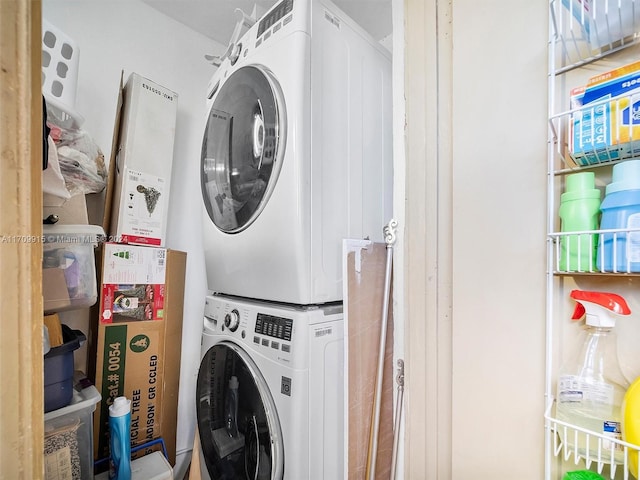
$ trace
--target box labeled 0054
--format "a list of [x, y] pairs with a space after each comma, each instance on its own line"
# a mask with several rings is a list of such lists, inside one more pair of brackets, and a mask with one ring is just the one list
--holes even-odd
[[[95, 417], [95, 459], [106, 458], [109, 454], [108, 431], [109, 407], [117, 396], [125, 396], [131, 400], [131, 444], [135, 446], [163, 437], [170, 461], [175, 464], [175, 448], [181, 350], [182, 318], [184, 302], [184, 280], [186, 264], [186, 253], [152, 247], [112, 244], [105, 244], [103, 254], [103, 283], [101, 293], [101, 314], [97, 334], [95, 383], [103, 397]], [[116, 280], [129, 281], [141, 287], [154, 286], [162, 293], [162, 303], [153, 319], [142, 318], [138, 315], [122, 315], [109, 310], [111, 304], [106, 299], [110, 291], [106, 282]], [[140, 304], [135, 309], [145, 313], [145, 307]], [[145, 297], [147, 290], [140, 289], [141, 300]], [[150, 452], [142, 451], [141, 456]], [[150, 283], [140, 282], [145, 279]]]

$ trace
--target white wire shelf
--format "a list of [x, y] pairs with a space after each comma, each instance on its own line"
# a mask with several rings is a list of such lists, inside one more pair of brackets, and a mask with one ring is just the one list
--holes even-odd
[[550, 0], [550, 18], [556, 52], [555, 72], [559, 74], [592, 62], [640, 42], [640, 0]]
[[606, 98], [551, 116], [549, 120], [557, 163], [556, 173], [569, 173], [581, 168], [608, 165], [640, 156], [640, 89], [637, 93], [616, 96], [612, 98]]
[[[640, 446], [603, 435], [557, 419], [553, 417], [553, 397], [548, 403], [545, 415], [545, 426], [551, 437], [551, 443], [554, 456], [568, 462], [572, 462], [578, 466], [582, 460], [586, 468], [602, 475], [607, 473], [610, 479], [619, 478], [626, 480], [635, 478], [630, 474], [632, 452], [636, 459], [635, 472], [640, 471]], [[585, 445], [585, 448], [575, 448], [571, 445]]]
[[608, 274], [640, 275], [640, 258], [636, 259], [630, 249], [635, 247], [635, 243], [640, 240], [640, 228], [632, 229], [608, 229], [568, 232], [554, 232], [547, 235], [553, 244], [554, 258], [554, 274]]

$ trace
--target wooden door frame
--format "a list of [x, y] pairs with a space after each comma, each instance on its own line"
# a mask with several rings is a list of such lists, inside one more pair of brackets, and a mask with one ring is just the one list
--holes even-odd
[[404, 200], [404, 294], [406, 419], [405, 424], [405, 479], [450, 479], [452, 474], [452, 271], [453, 267], [452, 236], [452, 165], [453, 157], [452, 134], [452, 0], [404, 0], [404, 28], [405, 67], [404, 80], [406, 109], [405, 146], [406, 170]]
[[41, 40], [41, 0], [0, 0], [0, 126], [0, 207], [0, 384], [0, 436], [2, 443], [0, 450], [0, 478], [13, 479], [41, 479], [43, 475], [43, 446], [44, 440], [42, 334], [42, 299], [41, 276], [42, 252], [42, 209], [41, 186], [42, 154]]

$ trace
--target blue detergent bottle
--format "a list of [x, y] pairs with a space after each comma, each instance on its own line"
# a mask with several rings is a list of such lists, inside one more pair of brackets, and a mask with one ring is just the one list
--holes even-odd
[[[640, 160], [630, 160], [614, 165], [612, 173], [612, 181], [606, 188], [606, 194], [601, 206], [602, 215], [600, 228], [604, 230], [609, 229], [640, 229]], [[618, 272], [625, 273], [640, 272], [640, 231], [627, 231], [629, 232], [602, 233], [597, 252], [597, 266], [603, 272]]]
[[109, 443], [110, 447], [109, 468], [109, 480], [131, 480], [131, 456], [130, 435], [131, 413], [131, 401], [122, 396], [116, 398], [111, 406], [109, 406], [109, 424], [110, 436]]

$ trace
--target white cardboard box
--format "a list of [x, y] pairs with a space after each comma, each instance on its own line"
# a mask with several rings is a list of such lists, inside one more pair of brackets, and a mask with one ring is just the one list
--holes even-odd
[[[131, 466], [131, 480], [173, 480], [173, 469], [161, 452], [156, 451], [145, 456], [133, 460]], [[108, 471], [103, 473], [95, 477], [95, 480], [108, 480], [109, 476]]]
[[129, 77], [121, 93], [123, 101], [120, 117], [117, 148], [116, 154], [112, 158], [116, 167], [111, 169], [113, 173], [113, 192], [109, 233], [111, 241], [143, 245], [164, 246], [173, 157], [178, 95], [174, 92], [133, 72]]

